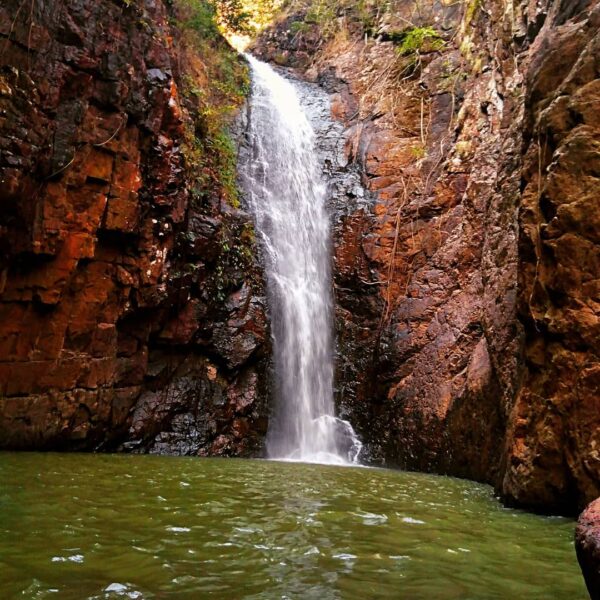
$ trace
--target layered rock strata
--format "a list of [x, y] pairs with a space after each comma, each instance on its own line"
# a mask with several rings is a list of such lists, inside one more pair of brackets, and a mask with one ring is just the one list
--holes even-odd
[[[268, 339], [261, 275], [254, 261], [253, 229], [247, 216], [225, 200], [220, 174], [205, 166], [210, 148], [202, 143], [206, 121], [193, 97], [207, 95], [208, 83], [198, 78], [203, 71], [203, 57], [187, 47], [179, 32], [170, 23], [178, 17], [162, 0], [122, 1], [25, 2], [6, 0], [0, 8], [0, 236], [0, 448], [115, 449], [192, 454], [254, 454], [260, 451], [266, 423]], [[180, 91], [192, 80], [195, 95], [185, 98]], [[218, 39], [212, 52], [231, 53]]]

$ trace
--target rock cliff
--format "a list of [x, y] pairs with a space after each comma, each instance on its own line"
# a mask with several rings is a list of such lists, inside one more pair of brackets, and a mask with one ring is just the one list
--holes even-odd
[[186, 36], [179, 22], [187, 17], [163, 0], [76, 0], [70, 3], [6, 1], [0, 7], [0, 220], [0, 448], [116, 449], [187, 454], [257, 454], [266, 428], [268, 340], [261, 274], [254, 260], [253, 229], [247, 216], [236, 207], [227, 136], [215, 127], [217, 108], [244, 94], [225, 89], [226, 84], [247, 87], [247, 71], [222, 39]]
[[291, 3], [279, 22], [259, 39], [255, 51], [268, 60], [292, 67], [330, 92], [333, 115], [345, 128], [347, 170], [359, 168], [371, 201], [358, 203], [353, 188], [346, 191], [349, 214], [335, 214], [335, 267], [338, 343], [337, 403], [367, 443], [371, 461], [408, 468], [441, 472], [492, 482], [507, 502], [543, 511], [574, 512], [600, 493], [600, 399], [599, 210], [600, 4], [595, 0], [453, 2], [397, 0], [390, 3]]

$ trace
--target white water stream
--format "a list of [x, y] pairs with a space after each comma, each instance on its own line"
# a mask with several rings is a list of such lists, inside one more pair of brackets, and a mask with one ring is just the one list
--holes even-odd
[[264, 250], [274, 349], [276, 407], [270, 422], [266, 449], [270, 458], [337, 464], [356, 464], [361, 445], [349, 423], [335, 416], [333, 397], [333, 362], [331, 268], [331, 249], [329, 220], [325, 205], [327, 191], [315, 145], [315, 134], [303, 110], [294, 86], [266, 64], [248, 56], [253, 75], [252, 96], [250, 102], [249, 139], [250, 153], [240, 164], [243, 187]]

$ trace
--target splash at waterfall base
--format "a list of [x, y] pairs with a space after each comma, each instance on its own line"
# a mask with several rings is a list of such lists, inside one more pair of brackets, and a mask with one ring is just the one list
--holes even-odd
[[317, 438], [332, 441], [315, 451], [308, 451], [298, 448], [286, 456], [272, 455], [276, 459], [320, 464], [345, 465], [357, 465], [363, 446], [349, 422], [331, 415], [322, 415], [312, 420], [309, 426], [317, 432]]
[[267, 450], [269, 458], [338, 464], [356, 464], [362, 446], [349, 423], [335, 416], [333, 397], [333, 305], [331, 287], [331, 247], [329, 217], [326, 207], [328, 189], [325, 183], [317, 149], [315, 133], [304, 112], [295, 86], [266, 64], [247, 55], [254, 76], [248, 114], [247, 141], [248, 151], [240, 160], [241, 181], [248, 206], [254, 218], [264, 259], [272, 327], [275, 392], [275, 408], [267, 438]]

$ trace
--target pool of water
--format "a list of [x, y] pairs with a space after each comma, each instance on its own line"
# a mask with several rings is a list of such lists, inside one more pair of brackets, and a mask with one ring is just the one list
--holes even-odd
[[575, 522], [562, 518], [546, 518], [502, 507], [488, 486], [451, 478], [386, 470], [228, 459], [203, 459], [142, 456], [0, 453], [0, 596], [1, 600], [51, 598], [67, 600], [126, 598], [151, 599], [247, 598], [252, 599], [327, 599], [477, 600], [496, 599], [583, 600], [587, 597], [574, 554], [572, 539]]

